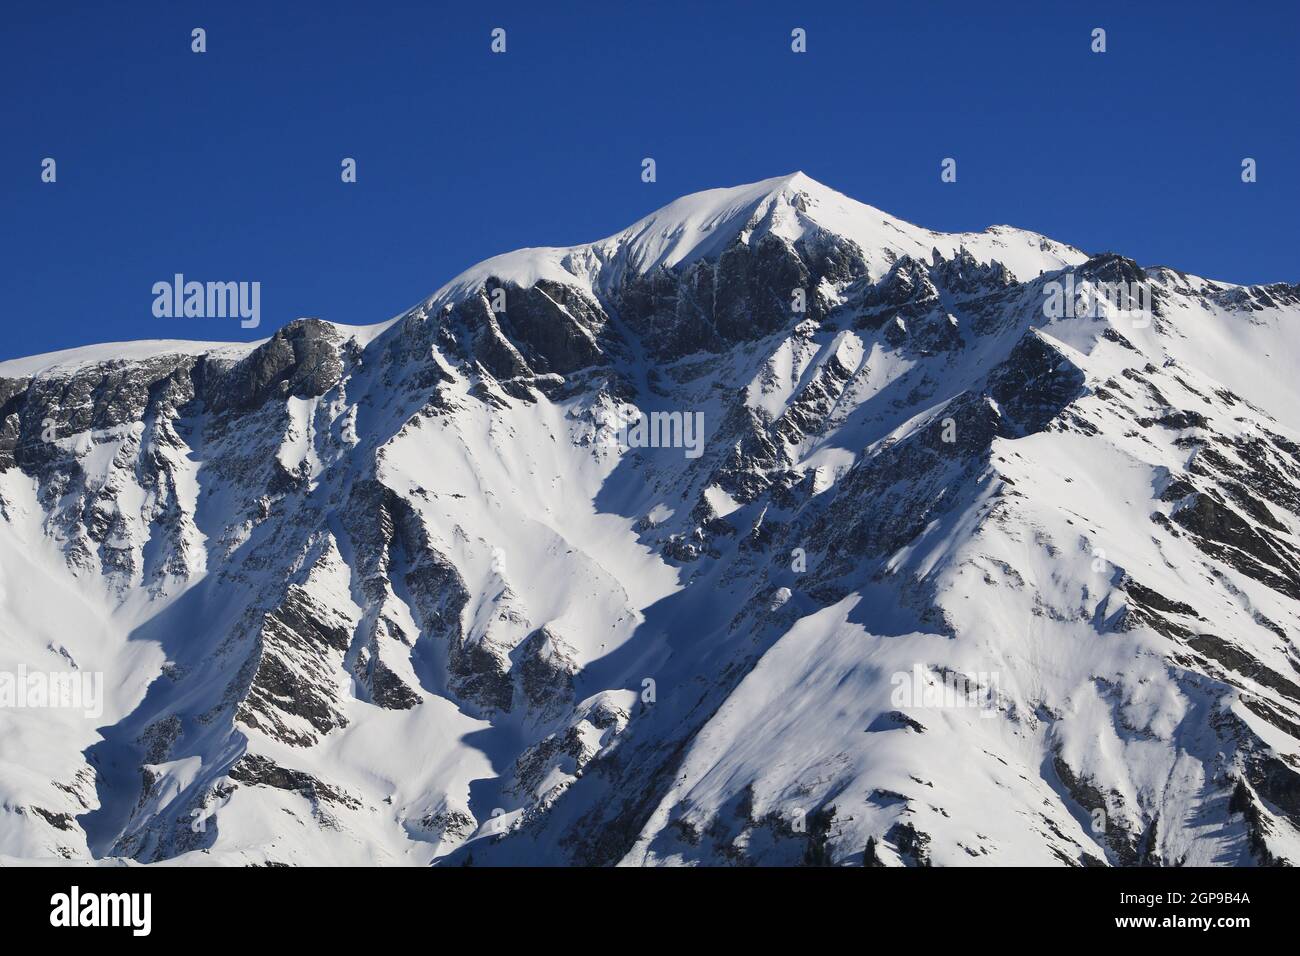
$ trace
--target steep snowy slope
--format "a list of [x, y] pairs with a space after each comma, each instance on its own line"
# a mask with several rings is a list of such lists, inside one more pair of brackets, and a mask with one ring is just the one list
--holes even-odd
[[[304, 319], [254, 347], [139, 342], [0, 364], [0, 673], [76, 674], [103, 681], [94, 707], [0, 706], [0, 858], [262, 863], [831, 864], [1264, 864], [1300, 859], [1300, 387], [1287, 371], [1300, 346], [1300, 286], [1236, 287], [1081, 251], [1008, 226], [960, 236], [921, 230], [797, 175], [682, 198], [615, 236], [583, 247], [523, 250], [476, 265], [396, 321], [361, 330]], [[1104, 294], [1121, 285], [1150, 297], [1143, 311], [1118, 311]]]

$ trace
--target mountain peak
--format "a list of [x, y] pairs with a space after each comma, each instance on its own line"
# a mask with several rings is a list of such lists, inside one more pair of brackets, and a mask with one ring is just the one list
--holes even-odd
[[980, 263], [1000, 262], [1021, 280], [1087, 260], [1081, 251], [1028, 231], [1004, 227], [973, 233], [942, 233], [917, 226], [843, 194], [798, 171], [744, 185], [716, 188], [681, 196], [604, 240], [575, 246], [527, 248], [488, 259], [462, 273], [436, 293], [426, 304], [441, 304], [475, 294], [489, 278], [529, 287], [541, 279], [580, 287], [590, 292], [607, 291], [629, 274], [646, 274], [659, 268], [672, 269], [715, 256], [738, 240], [748, 242], [761, 235], [773, 235], [792, 243], [820, 230], [852, 242], [860, 249], [872, 275], [880, 276], [904, 254], [929, 262], [935, 249], [946, 259], [955, 256], [963, 246]]
[[[41, 711], [0, 705], [0, 862], [558, 864], [854, 864], [864, 857], [891, 865], [1264, 864], [1300, 861], [1300, 773], [1283, 759], [1300, 742], [1292, 635], [1300, 631], [1300, 384], [1276, 369], [1300, 350], [1300, 289], [1228, 289], [1172, 273], [1144, 277], [1158, 306], [1140, 323], [1115, 311], [1049, 319], [1037, 271], [1073, 253], [1018, 229], [948, 236], [909, 225], [797, 174], [681, 198], [606, 240], [566, 249], [522, 250], [475, 267], [453, 307], [359, 330], [303, 318], [256, 346], [113, 345], [0, 366], [0, 675], [38, 676]], [[1132, 261], [1108, 254], [1077, 270], [1079, 283], [1133, 281]], [[86, 707], [50, 706], [85, 675], [103, 683]], [[977, 263], [991, 257], [1033, 276], [1026, 282]]]
[[779, 183], [779, 190], [783, 191], [787, 189], [807, 191], [823, 191], [834, 192], [830, 188], [809, 176], [800, 169], [790, 173], [765, 182]]

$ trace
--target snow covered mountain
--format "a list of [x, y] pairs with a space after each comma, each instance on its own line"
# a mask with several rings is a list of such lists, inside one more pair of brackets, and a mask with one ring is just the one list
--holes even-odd
[[[684, 197], [607, 240], [568, 249], [527, 249], [482, 262], [394, 321], [361, 329], [302, 319], [255, 346], [161, 342], [106, 346], [0, 363], [0, 859], [263, 864], [492, 864], [1243, 865], [1300, 862], [1300, 285], [1241, 287], [1076, 249], [1012, 227], [942, 235], [905, 223], [797, 175]], [[99, 676], [94, 706], [42, 706], [29, 685], [53, 674]], [[1140, 289], [1144, 310], [1118, 309], [1107, 289]]]

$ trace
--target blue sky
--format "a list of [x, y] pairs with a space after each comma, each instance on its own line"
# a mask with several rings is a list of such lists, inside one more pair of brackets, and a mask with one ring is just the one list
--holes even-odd
[[[143, 338], [254, 339], [301, 315], [360, 325], [391, 318], [479, 259], [520, 246], [569, 244], [604, 237], [681, 194], [803, 170], [827, 185], [917, 224], [946, 231], [1018, 224], [1092, 251], [1108, 250], [1235, 282], [1299, 281], [1300, 70], [1295, 54], [1300, 8], [1293, 0], [1237, 4], [1201, 2], [809, 3], [395, 3], [204, 3], [173, 1], [11, 6], [0, 42], [0, 295], [4, 304], [0, 359], [96, 342]], [[247, 332], [234, 320], [153, 317], [151, 286], [179, 272], [191, 279], [261, 281], [263, 326]], [[958, 160], [958, 183], [941, 184], [938, 164], [948, 155]], [[1258, 183], [1242, 184], [1239, 164], [1247, 155], [1258, 160]], [[358, 183], [339, 181], [344, 156], [358, 159]], [[207, 29], [208, 53], [191, 53], [190, 30]], [[506, 28], [508, 53], [492, 55], [489, 33]], [[808, 53], [789, 50], [794, 26], [808, 30]], [[640, 182], [640, 161], [656, 158], [658, 182]], [[1090, 52], [1090, 31], [1107, 29], [1107, 53]], [[57, 183], [40, 183], [41, 160], [57, 160]]]

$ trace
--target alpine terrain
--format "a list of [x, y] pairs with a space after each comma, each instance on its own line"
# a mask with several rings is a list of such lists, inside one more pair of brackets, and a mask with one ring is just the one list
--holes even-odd
[[[607, 865], [1275, 865], [1300, 861], [1300, 284], [1242, 287], [1071, 247], [1011, 226], [949, 235], [910, 225], [797, 174], [681, 198], [614, 236], [586, 246], [521, 250], [479, 263], [394, 321], [362, 328], [301, 319], [254, 346], [166, 341], [102, 346], [0, 363], [0, 860], [210, 864]], [[69, 686], [99, 692], [68, 706]], [[1144, 307], [1116, 305], [1118, 287]]]

